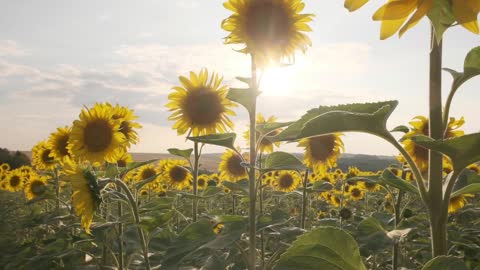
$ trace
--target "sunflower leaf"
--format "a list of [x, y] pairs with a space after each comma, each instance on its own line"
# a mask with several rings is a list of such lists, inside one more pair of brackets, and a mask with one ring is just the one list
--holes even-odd
[[388, 132], [386, 129], [386, 121], [397, 105], [399, 101], [385, 101], [387, 102], [349, 104], [333, 106], [322, 106], [310, 110], [297, 121], [293, 123], [276, 136], [271, 138], [276, 141], [292, 141], [307, 137], [317, 136], [337, 132], [348, 131], [352, 131], [372, 133], [376, 135], [380, 134], [383, 136]]
[[398, 177], [394, 174], [388, 169], [384, 170], [381, 176], [382, 182], [388, 185], [399, 189], [406, 192], [410, 192], [416, 194], [418, 194], [418, 190], [415, 186], [404, 180]]
[[286, 252], [282, 254], [274, 270], [306, 269], [304, 270], [315, 269], [331, 269], [354, 270], [366, 270], [361, 257], [357, 243], [351, 235], [340, 229], [332, 227], [318, 227], [298, 237], [296, 241], [288, 248]]
[[390, 132], [399, 132], [408, 133], [410, 130], [407, 126], [403, 125], [399, 125], [401, 126], [398, 126], [391, 130]]
[[234, 145], [236, 137], [236, 133], [224, 133], [222, 134], [214, 134], [201, 136], [191, 137], [187, 137], [187, 140], [188, 139], [195, 142], [213, 145], [221, 146], [232, 149], [235, 149]]
[[171, 154], [176, 156], [186, 158], [184, 159], [190, 160], [191, 154], [193, 150], [192, 148], [182, 150], [177, 148], [170, 148], [166, 150]]
[[153, 159], [143, 162], [135, 162], [127, 164], [127, 167], [124, 168], [120, 170], [120, 178], [122, 178], [129, 172], [133, 170], [143, 166], [150, 163], [158, 161], [160, 159]]
[[463, 84], [470, 79], [476, 76], [480, 75], [480, 46], [479, 46], [472, 49], [467, 55], [465, 59], [464, 66], [464, 72], [458, 72], [454, 70], [446, 68], [443, 69], [449, 73], [453, 76], [453, 81], [451, 91], [455, 91]]
[[236, 77], [236, 79], [248, 85], [249, 86], [251, 86], [251, 83], [252, 79], [247, 77]]
[[285, 152], [277, 151], [279, 152], [274, 152], [268, 155], [265, 161], [265, 168], [262, 169], [264, 170], [305, 170], [305, 165], [297, 158], [293, 155]]
[[361, 250], [374, 254], [383, 251], [393, 245], [392, 238], [388, 237], [387, 232], [383, 227], [378, 220], [372, 217], [367, 217], [358, 224], [357, 231], [358, 229], [357, 237]]
[[136, 183], [135, 186], [136, 190], [140, 190], [143, 186], [149, 183], [154, 181], [157, 177], [161, 175], [161, 173], [160, 173], [158, 174], [157, 174], [146, 179]]
[[240, 181], [238, 182], [222, 181], [222, 185], [229, 189], [233, 192], [238, 193], [238, 192], [246, 196], [248, 196], [249, 192], [248, 187], [248, 182], [244, 182]]
[[480, 175], [479, 175], [474, 171], [469, 169], [465, 169], [458, 178], [454, 185], [453, 192], [455, 192], [469, 185], [474, 184], [480, 184]]
[[261, 134], [263, 135], [268, 134], [271, 132], [280, 128], [282, 128], [289, 125], [293, 123], [294, 122], [277, 122], [273, 123], [270, 123], [260, 124], [256, 126], [256, 130]]
[[249, 112], [253, 111], [254, 107], [254, 101], [259, 94], [259, 92], [253, 89], [249, 88], [230, 88], [227, 95], [227, 98], [234, 102], [238, 103], [245, 107], [247, 110]]
[[436, 39], [439, 44], [441, 42], [444, 33], [456, 20], [451, 9], [451, 5], [449, 0], [436, 0], [433, 6], [427, 14], [435, 30], [436, 35]]
[[462, 260], [456, 257], [450, 256], [439, 256], [432, 259], [426, 263], [422, 269], [423, 270], [468, 270], [468, 268]]
[[480, 151], [477, 149], [480, 149], [480, 133], [476, 133], [448, 139], [438, 140], [433, 140], [432, 138], [425, 136], [415, 136], [411, 139], [417, 144], [425, 148], [439, 152], [449, 157], [453, 164], [454, 170], [459, 171], [471, 164], [480, 161]]
[[333, 185], [331, 183], [323, 181], [316, 181], [318, 182], [314, 182], [311, 188], [311, 192], [323, 192], [328, 191], [333, 189]]
[[451, 194], [451, 197], [454, 197], [459, 196], [465, 194], [472, 194], [479, 193], [480, 191], [480, 183], [474, 183], [476, 184], [471, 184], [464, 187], [456, 191]]

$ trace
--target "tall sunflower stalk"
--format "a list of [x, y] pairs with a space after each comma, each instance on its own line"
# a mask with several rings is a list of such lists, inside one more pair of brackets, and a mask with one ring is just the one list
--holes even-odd
[[[429, 59], [429, 109], [428, 136], [434, 140], [446, 139], [449, 120], [449, 109], [456, 89], [452, 89], [447, 99], [446, 108], [442, 113], [442, 97], [441, 93], [442, 81], [441, 73], [442, 67], [442, 34], [450, 27], [457, 24], [476, 34], [480, 33], [477, 17], [480, 10], [480, 1], [472, 0], [463, 1], [459, 0], [445, 1], [420, 1], [407, 0], [403, 1], [389, 1], [377, 10], [373, 16], [374, 20], [381, 22], [380, 39], [386, 39], [398, 32], [401, 36], [407, 31], [416, 25], [421, 19], [427, 15], [432, 23], [431, 31]], [[430, 221], [431, 244], [433, 257], [447, 255], [448, 249], [447, 236], [448, 208], [453, 187], [460, 173], [463, 168], [454, 168], [453, 172], [447, 177], [445, 185], [443, 179], [443, 156], [439, 152], [428, 150], [427, 175], [422, 175], [423, 167], [418, 166], [411, 155], [392, 137], [387, 140], [399, 150], [411, 169], [417, 184], [421, 198], [427, 209]], [[345, 0], [345, 6], [349, 11], [353, 11], [363, 6], [369, 0]]]

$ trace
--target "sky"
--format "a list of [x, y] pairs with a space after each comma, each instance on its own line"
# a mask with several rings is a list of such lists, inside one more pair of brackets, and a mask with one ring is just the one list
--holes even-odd
[[[249, 76], [249, 56], [234, 51], [235, 47], [223, 44], [223, 39], [227, 34], [219, 25], [231, 13], [222, 6], [223, 0], [156, 0], [126, 1], [122, 0], [84, 1], [47, 0], [41, 1], [14, 0], [2, 2], [0, 13], [0, 121], [2, 128], [0, 135], [0, 146], [13, 150], [29, 150], [38, 142], [45, 139], [59, 127], [69, 125], [76, 119], [83, 105], [88, 107], [97, 102], [112, 102], [133, 109], [143, 127], [139, 132], [140, 142], [130, 150], [136, 152], [165, 152], [169, 148], [191, 148], [191, 144], [171, 129], [173, 122], [167, 120], [170, 113], [165, 107], [172, 87], [178, 85], [178, 77], [205, 67], [223, 75], [225, 85], [236, 86], [235, 76]], [[296, 120], [309, 109], [322, 105], [390, 100], [401, 102], [387, 123], [389, 128], [408, 123], [415, 115], [427, 115], [429, 22], [425, 19], [400, 39], [396, 36], [384, 41], [379, 40], [379, 23], [372, 21], [371, 16], [384, 1], [372, 1], [356, 13], [348, 13], [341, 0], [305, 0], [305, 13], [316, 14], [309, 36], [314, 44], [304, 55], [298, 55], [295, 64], [289, 67], [272, 70], [264, 76], [257, 110], [266, 116], [275, 115], [280, 122]], [[467, 134], [480, 131], [479, 110], [477, 103], [480, 98], [480, 78], [473, 78], [457, 92], [450, 114], [456, 117], [464, 116], [466, 121], [463, 128]], [[459, 26], [448, 30], [444, 37], [444, 67], [462, 71], [465, 55], [474, 47], [480, 44], [480, 36], [473, 35]], [[343, 136], [346, 152], [381, 155], [394, 155], [398, 152], [387, 143], [370, 135], [348, 133]], [[242, 134], [247, 128], [247, 114], [239, 106], [232, 120], [235, 124], [235, 131]], [[445, 71], [443, 82], [443, 99], [447, 97], [451, 79]], [[293, 143], [280, 147], [284, 151], [302, 151]], [[204, 152], [221, 152], [220, 148], [206, 147]], [[244, 136], [238, 136], [237, 143], [245, 148]]]

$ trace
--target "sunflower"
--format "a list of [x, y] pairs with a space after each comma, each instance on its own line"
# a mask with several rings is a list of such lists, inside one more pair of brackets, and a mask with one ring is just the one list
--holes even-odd
[[284, 59], [293, 60], [296, 50], [306, 51], [307, 47], [311, 45], [311, 41], [304, 32], [310, 32], [312, 28], [307, 24], [311, 22], [314, 15], [310, 14], [300, 14], [304, 8], [305, 4], [300, 0], [230, 0], [224, 3], [224, 7], [234, 13], [222, 22], [222, 28], [230, 33], [225, 39], [225, 44], [243, 44], [245, 47], [240, 52], [253, 54], [258, 65], [263, 66], [279, 63]]
[[[411, 131], [405, 134], [402, 140], [402, 144], [404, 145], [405, 149], [410, 155], [416, 164], [422, 172], [426, 172], [428, 168], [428, 150], [418, 145], [413, 142], [412, 137], [420, 135], [429, 136], [429, 121], [427, 117], [421, 116], [416, 116], [413, 121], [409, 122], [412, 127]], [[464, 135], [464, 131], [458, 129], [465, 123], [465, 122], [463, 117], [458, 120], [452, 117], [449, 120], [449, 121], [445, 135], [445, 138], [459, 137]], [[400, 157], [400, 161], [404, 161], [404, 157]], [[443, 162], [449, 162], [447, 158]]]
[[69, 148], [68, 147], [68, 141], [70, 137], [71, 131], [71, 127], [66, 126], [62, 128], [58, 128], [56, 132], [51, 134], [48, 141], [48, 145], [51, 150], [51, 155], [55, 160], [59, 162], [63, 161], [64, 158], [71, 158], [71, 152]]
[[273, 186], [276, 190], [284, 192], [290, 192], [296, 189], [296, 188], [301, 181], [300, 176], [297, 171], [280, 171], [279, 175], [275, 178], [273, 182]]
[[474, 195], [470, 194], [462, 194], [464, 195], [460, 195], [450, 198], [448, 209], [448, 213], [451, 214], [456, 212], [462, 208], [464, 207], [467, 202], [466, 198], [467, 199], [469, 197], [474, 197]]
[[[273, 150], [274, 146], [278, 147], [280, 146], [280, 142], [273, 142], [266, 137], [262, 137], [264, 138], [260, 141], [259, 149], [261, 153], [269, 153], [273, 152]], [[269, 123], [275, 123], [276, 121], [276, 117], [272, 116], [270, 116], [266, 121], [263, 115], [259, 113], [257, 116], [256, 121], [257, 125], [259, 125]], [[249, 129], [244, 133], [244, 137], [246, 141], [248, 146], [250, 145], [250, 131]], [[277, 129], [265, 135], [272, 136], [274, 136], [278, 134], [282, 130], [278, 129]], [[260, 132], [256, 131], [256, 136], [257, 140], [261, 135]]]
[[378, 184], [372, 182], [366, 181], [360, 181], [359, 184], [360, 188], [367, 191], [372, 192], [376, 192], [380, 190], [381, 188], [382, 187]]
[[341, 200], [339, 196], [334, 194], [330, 194], [332, 195], [330, 196], [328, 201], [326, 202], [333, 206], [338, 207], [341, 205]]
[[198, 75], [194, 72], [190, 72], [190, 79], [182, 76], [179, 77], [182, 86], [173, 87], [174, 92], [168, 95], [170, 102], [165, 106], [174, 113], [167, 119], [176, 121], [172, 128], [177, 130], [177, 135], [182, 135], [188, 132], [193, 134], [193, 136], [212, 134], [219, 132], [224, 133], [229, 129], [233, 129], [233, 122], [227, 117], [236, 115], [230, 108], [236, 107], [236, 105], [226, 98], [228, 89], [227, 86], [221, 86], [223, 78], [219, 77], [218, 74], [213, 73], [210, 78], [207, 69], [202, 69]]
[[198, 176], [197, 181], [197, 186], [199, 190], [202, 190], [206, 188], [207, 187], [209, 178], [208, 175], [204, 174], [202, 174]]
[[305, 152], [303, 160], [307, 167], [312, 168], [316, 174], [322, 174], [326, 172], [328, 168], [332, 168], [336, 166], [337, 159], [344, 150], [344, 146], [342, 141], [340, 137], [343, 134], [337, 133], [331, 134], [303, 139], [299, 142], [298, 146], [305, 147]]
[[363, 199], [365, 193], [364, 192], [360, 187], [356, 186], [352, 186], [352, 187], [349, 194], [351, 199], [352, 199], [356, 201]]
[[247, 170], [242, 164], [243, 160], [235, 151], [231, 150], [227, 150], [221, 157], [222, 160], [219, 165], [219, 171], [221, 175], [222, 180], [226, 179], [230, 181], [237, 181], [248, 177]]
[[209, 181], [213, 181], [216, 183], [214, 184], [219, 184], [220, 180], [220, 179], [217, 173], [211, 173], [213, 174], [209, 174]]
[[32, 164], [39, 170], [51, 170], [55, 168], [55, 164], [56, 164], [55, 160], [52, 155], [52, 149], [51, 149], [46, 141], [42, 141], [35, 145], [32, 149]]
[[[408, 30], [414, 27], [426, 15], [430, 12], [436, 3], [434, 0], [425, 0], [421, 1], [415, 0], [390, 0], [377, 10], [373, 16], [373, 20], [377, 21], [381, 21], [381, 39], [386, 39], [393, 35], [398, 31], [400, 36], [401, 36]], [[476, 0], [453, 0], [446, 3], [451, 5], [451, 11], [458, 23], [468, 30], [474, 33], [480, 34], [477, 17], [480, 10], [480, 1]], [[353, 11], [364, 5], [369, 0], [345, 0], [345, 7], [351, 11]]]
[[180, 190], [186, 187], [188, 187], [192, 179], [192, 175], [188, 169], [185, 169], [188, 165], [187, 161], [183, 160], [169, 160], [164, 169], [162, 173], [162, 177], [166, 182], [168, 186]]
[[10, 165], [7, 163], [3, 163], [0, 165], [0, 169], [4, 172], [9, 171], [10, 169]]
[[[160, 174], [159, 173], [158, 169], [152, 164], [148, 164], [139, 168], [137, 173], [135, 176], [134, 180], [137, 182], [143, 181], [153, 177], [156, 175]], [[154, 182], [154, 180], [151, 181]]]
[[24, 186], [25, 181], [24, 180], [23, 174], [18, 170], [12, 170], [7, 173], [6, 178], [4, 181], [6, 181], [7, 185], [6, 186], [8, 191], [15, 192], [22, 190]]
[[72, 204], [75, 209], [75, 213], [77, 216], [81, 216], [81, 222], [82, 226], [88, 234], [91, 234], [90, 227], [92, 223], [94, 214], [101, 202], [100, 193], [96, 177], [92, 171], [83, 165], [78, 165], [68, 160], [67, 161], [65, 171], [67, 175], [66, 178], [72, 185]]
[[112, 163], [116, 162], [115, 157], [117, 151], [124, 151], [126, 140], [125, 136], [121, 131], [121, 120], [113, 120], [113, 111], [110, 105], [96, 103], [92, 108], [88, 109], [84, 108], [79, 115], [80, 119], [74, 121], [71, 134], [68, 142], [70, 150], [75, 157], [84, 160], [101, 163], [105, 161]]
[[127, 167], [127, 165], [133, 162], [133, 159], [130, 153], [119, 151], [118, 150], [115, 154], [114, 158], [116, 161], [116, 163], [119, 168], [123, 168]]
[[47, 187], [48, 178], [44, 176], [37, 176], [37, 177], [30, 179], [25, 186], [24, 190], [27, 200], [31, 200], [37, 198], [37, 197], [42, 195], [46, 192], [47, 188], [46, 185]]
[[262, 180], [262, 184], [269, 185], [273, 184], [272, 183], [273, 177], [273, 173], [272, 171], [268, 171], [268, 172], [262, 174], [261, 178]]
[[112, 108], [112, 119], [120, 121], [120, 132], [125, 135], [126, 140], [125, 145], [128, 149], [132, 144], [137, 144], [139, 140], [137, 132], [135, 129], [141, 128], [142, 126], [136, 122], [134, 122], [138, 117], [134, 115], [133, 111], [126, 107], [119, 106], [118, 104], [114, 107], [108, 103], [106, 104]]

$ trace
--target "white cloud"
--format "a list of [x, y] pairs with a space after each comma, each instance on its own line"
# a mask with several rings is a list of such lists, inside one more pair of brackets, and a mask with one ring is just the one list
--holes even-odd
[[19, 45], [14, 41], [10, 40], [0, 40], [0, 57], [15, 57], [24, 56], [28, 55], [29, 51]]

